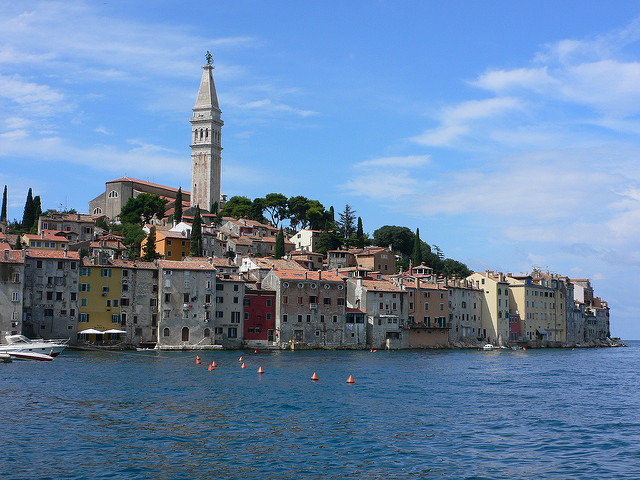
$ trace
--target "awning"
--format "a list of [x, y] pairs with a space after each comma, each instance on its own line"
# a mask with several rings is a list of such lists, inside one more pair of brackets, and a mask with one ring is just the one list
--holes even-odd
[[127, 333], [126, 331], [115, 329], [109, 329], [111, 330], [107, 330], [104, 332], [102, 333], [109, 334], [120, 334]]
[[99, 331], [95, 329], [91, 329], [91, 328], [78, 332], [81, 334], [103, 334], [104, 332]]
[[544, 329], [540, 328], [537, 328], [537, 333], [541, 335], [547, 335], [547, 333]]

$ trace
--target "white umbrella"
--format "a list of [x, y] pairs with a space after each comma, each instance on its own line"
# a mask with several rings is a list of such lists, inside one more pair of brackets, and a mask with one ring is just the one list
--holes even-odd
[[111, 329], [104, 332], [102, 333], [109, 334], [119, 334], [126, 333], [126, 331], [115, 329]]
[[84, 330], [79, 332], [81, 334], [102, 334], [105, 332], [97, 331], [99, 330], [89, 328], [89, 329]]

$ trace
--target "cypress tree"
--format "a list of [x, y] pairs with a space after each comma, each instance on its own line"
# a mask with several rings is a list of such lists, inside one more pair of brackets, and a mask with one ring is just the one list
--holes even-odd
[[16, 250], [20, 250], [22, 249], [21, 238], [20, 239], [21, 235], [19, 233], [17, 236], [15, 247], [14, 249]]
[[34, 208], [33, 201], [32, 190], [33, 189], [29, 188], [27, 198], [25, 204], [23, 215], [22, 224], [22, 228], [28, 231], [31, 227], [33, 223], [34, 211], [33, 206]]
[[0, 216], [0, 221], [6, 221], [7, 219], [7, 185], [5, 185], [4, 190], [2, 204], [2, 208]]
[[181, 187], [179, 187], [176, 197], [175, 202], [174, 214], [174, 218], [177, 223], [181, 222], [183, 213], [182, 198], [182, 194]]
[[201, 217], [200, 208], [197, 204], [192, 227], [191, 233], [190, 248], [190, 256], [198, 257], [202, 255], [202, 221]]
[[356, 234], [357, 240], [357, 247], [360, 248], [364, 248], [364, 237], [363, 226], [361, 217], [358, 217], [357, 222], [357, 230]]
[[281, 226], [280, 229], [276, 238], [275, 249], [274, 257], [277, 259], [281, 259], [284, 255], [285, 251], [284, 235], [282, 227]]
[[422, 261], [422, 253], [421, 242], [419, 234], [419, 228], [416, 229], [413, 251], [412, 256], [412, 261], [414, 266], [420, 265]]
[[156, 230], [154, 225], [150, 230], [150, 232], [147, 238], [147, 241], [143, 249], [144, 253], [142, 260], [144, 261], [151, 262], [159, 256], [156, 251]]
[[33, 205], [34, 219], [30, 231], [33, 234], [37, 233], [38, 229], [39, 217], [42, 213], [40, 196], [36, 196], [33, 200]]

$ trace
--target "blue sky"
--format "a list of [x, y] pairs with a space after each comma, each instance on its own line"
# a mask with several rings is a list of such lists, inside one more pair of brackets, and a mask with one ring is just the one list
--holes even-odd
[[223, 193], [258, 197], [270, 192], [309, 196], [341, 211], [348, 202], [362, 218], [368, 233], [385, 224], [419, 227], [422, 239], [481, 272], [488, 269], [519, 273], [536, 266], [576, 278], [591, 277], [597, 293], [610, 302], [614, 335], [640, 339], [638, 282], [640, 262], [640, 7], [637, 2], [536, 1], [358, 2], [188, 2], [28, 2], [0, 2], [0, 183], [9, 185], [9, 218], [21, 218], [28, 187], [42, 197], [44, 209], [66, 206], [86, 213], [89, 201], [104, 190], [104, 182], [124, 175], [188, 189], [190, 118], [207, 49], [214, 55], [216, 85], [223, 118]]

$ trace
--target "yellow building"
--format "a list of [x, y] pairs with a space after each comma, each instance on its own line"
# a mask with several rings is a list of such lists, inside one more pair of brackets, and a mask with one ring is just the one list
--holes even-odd
[[[165, 259], [179, 261], [190, 255], [190, 239], [178, 231], [171, 231], [160, 226], [156, 226], [156, 234], [155, 247], [156, 253], [160, 255]], [[141, 251], [144, 252], [144, 249], [147, 243], [148, 237], [141, 242]]]
[[511, 313], [519, 314], [521, 321], [521, 339], [530, 341], [541, 340], [566, 342], [566, 328], [565, 293], [564, 284], [559, 278], [554, 278], [549, 275], [525, 275], [517, 276], [506, 276], [510, 286]]
[[[121, 323], [120, 308], [122, 277], [122, 268], [111, 265], [93, 265], [89, 259], [85, 258], [79, 272], [79, 314], [78, 333], [91, 328], [103, 332], [109, 330], [119, 330]], [[89, 335], [87, 340], [106, 340], [108, 336], [94, 335]]]
[[481, 335], [487, 342], [500, 345], [508, 341], [510, 336], [509, 321], [509, 285], [503, 273], [496, 274], [492, 271], [488, 270], [484, 273], [475, 272], [466, 279], [473, 281], [473, 286], [479, 289], [483, 292], [482, 311], [482, 330]]

